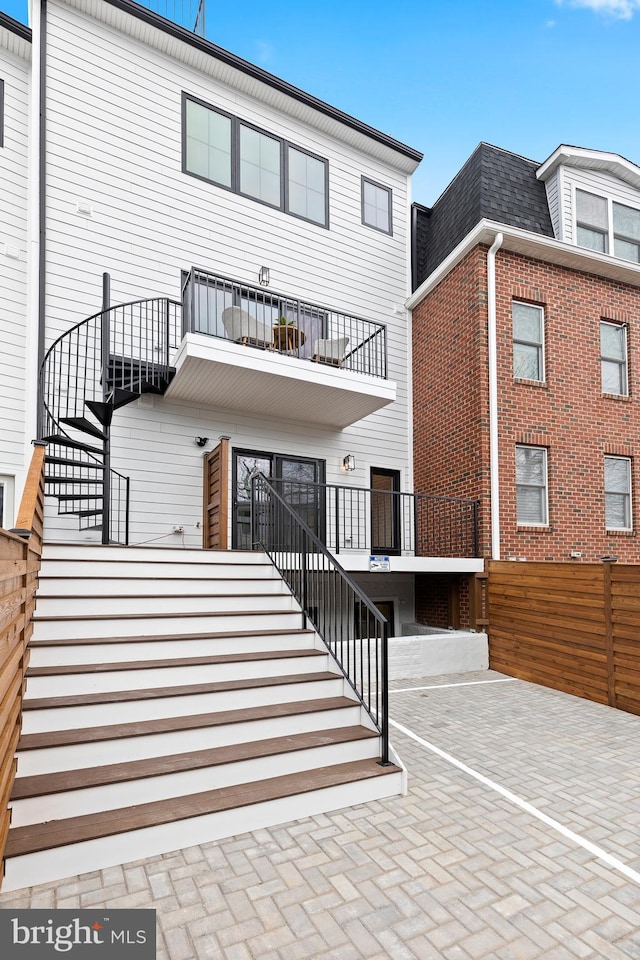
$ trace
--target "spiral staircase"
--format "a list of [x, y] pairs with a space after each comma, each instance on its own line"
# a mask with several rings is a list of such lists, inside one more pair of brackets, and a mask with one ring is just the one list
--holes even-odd
[[47, 493], [58, 498], [58, 514], [78, 516], [80, 530], [97, 529], [102, 531], [102, 543], [128, 544], [129, 479], [111, 467], [111, 426], [115, 411], [148, 393], [163, 395], [175, 373], [169, 362], [181, 336], [181, 303], [165, 298], [140, 300], [111, 307], [109, 303], [109, 279], [106, 273], [103, 279], [103, 309], [66, 331], [52, 344], [43, 361], [40, 377], [43, 416], [40, 438], [47, 442], [45, 481]]

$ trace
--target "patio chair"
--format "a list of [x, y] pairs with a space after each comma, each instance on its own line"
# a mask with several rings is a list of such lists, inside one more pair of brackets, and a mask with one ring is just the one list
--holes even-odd
[[312, 360], [315, 361], [342, 367], [347, 346], [349, 342], [349, 337], [344, 337], [333, 339], [319, 339], [315, 341], [313, 351]]
[[272, 329], [260, 320], [251, 316], [244, 310], [236, 305], [224, 309], [221, 316], [223, 325], [228, 338], [234, 342], [266, 348], [272, 346]]

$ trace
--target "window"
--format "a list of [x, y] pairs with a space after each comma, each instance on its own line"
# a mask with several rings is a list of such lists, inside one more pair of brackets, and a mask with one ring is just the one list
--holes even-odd
[[254, 127], [183, 93], [183, 172], [202, 179], [322, 226], [328, 226], [328, 162], [266, 131]]
[[544, 381], [544, 313], [543, 308], [525, 303], [513, 302], [512, 307], [513, 339], [513, 377], [537, 381]]
[[605, 456], [604, 460], [605, 474], [605, 520], [607, 529], [618, 530], [632, 530], [631, 517], [631, 460], [625, 457]]
[[608, 206], [606, 198], [597, 196], [581, 190], [576, 190], [576, 206], [577, 244], [601, 252], [608, 252]]
[[516, 446], [516, 482], [517, 524], [522, 525], [547, 525], [548, 521], [547, 486], [547, 453], [546, 448], [526, 446]]
[[576, 244], [604, 253], [612, 252], [614, 256], [637, 263], [640, 262], [640, 209], [636, 209], [600, 196], [576, 189]]
[[363, 177], [362, 182], [362, 223], [388, 234], [392, 234], [392, 193], [391, 189], [380, 185]]
[[601, 321], [600, 328], [602, 392], [624, 396], [628, 395], [627, 356], [627, 330], [624, 325]]
[[6, 475], [0, 476], [0, 528], [9, 529], [14, 522], [13, 508], [14, 492], [14, 478]]

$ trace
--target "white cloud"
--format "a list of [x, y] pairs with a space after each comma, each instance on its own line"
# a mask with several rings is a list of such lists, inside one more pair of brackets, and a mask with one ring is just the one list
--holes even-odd
[[566, 2], [569, 6], [581, 8], [586, 8], [598, 13], [617, 19], [631, 19], [635, 11], [640, 9], [640, 0], [556, 0], [556, 3], [561, 4]]

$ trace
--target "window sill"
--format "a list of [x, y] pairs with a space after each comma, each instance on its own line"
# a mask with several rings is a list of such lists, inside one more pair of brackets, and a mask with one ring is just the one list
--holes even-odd
[[604, 399], [608, 399], [617, 401], [630, 402], [633, 398], [628, 394], [625, 395], [602, 392], [601, 397]]
[[548, 383], [544, 381], [530, 379], [517, 377], [514, 377], [514, 382], [518, 384], [532, 386], [538, 388], [549, 389]]
[[610, 528], [606, 528], [606, 535], [627, 538], [636, 536], [636, 531], [632, 529]]
[[552, 527], [548, 524], [517, 524], [517, 532], [553, 532]]

